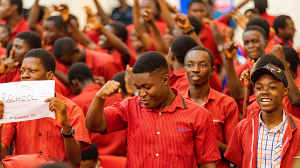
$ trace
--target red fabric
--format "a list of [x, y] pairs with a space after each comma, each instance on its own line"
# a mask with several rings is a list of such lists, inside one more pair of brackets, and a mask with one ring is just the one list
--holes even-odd
[[[217, 138], [217, 140], [224, 144], [228, 145], [234, 130], [237, 125], [239, 121], [239, 111], [236, 102], [230, 97], [226, 95], [216, 91], [213, 89], [211, 87], [207, 99], [201, 106], [205, 108], [212, 114], [214, 127]], [[230, 166], [229, 162], [225, 162], [227, 161], [221, 159], [221, 160], [217, 161], [217, 167], [220, 168], [229, 168]], [[189, 89], [182, 93], [183, 97], [187, 99], [191, 100], [189, 93]]]
[[[225, 153], [225, 158], [235, 164], [239, 167], [252, 168], [256, 168], [257, 150], [257, 142], [259, 121], [259, 117], [260, 109], [252, 113], [250, 113], [248, 117], [240, 122], [236, 128], [234, 132], [228, 147]], [[283, 142], [281, 158], [281, 167], [286, 168], [292, 168], [293, 164], [294, 158], [300, 150], [300, 145], [297, 144], [300, 142], [300, 120], [286, 112], [288, 119], [288, 127], [287, 127], [284, 135]]]
[[[99, 155], [111, 155], [126, 156], [127, 151], [126, 146], [126, 130], [123, 130], [115, 132], [106, 135], [102, 135], [98, 133], [95, 133], [89, 132], [89, 137], [90, 135], [91, 142], [95, 143], [98, 149]], [[73, 98], [71, 100], [76, 104], [83, 110], [84, 116], [86, 116], [90, 105], [94, 98], [96, 94], [101, 88], [102, 87], [98, 84], [91, 84], [83, 89], [80, 94]], [[116, 102], [121, 102], [123, 99], [121, 94], [116, 94], [116, 95], [108, 97], [105, 102], [105, 107], [113, 105]], [[101, 162], [102, 164], [102, 159]]]
[[6, 55], [7, 51], [7, 49], [3, 47], [0, 47], [0, 56], [5, 55]]
[[99, 35], [97, 31], [91, 29], [91, 30], [86, 31], [84, 32], [94, 43], [98, 44], [99, 40]]
[[[217, 48], [217, 44], [215, 42], [212, 33], [212, 31], [211, 27], [207, 24], [202, 24], [202, 29], [199, 35], [199, 38], [204, 47], [205, 47], [211, 51], [214, 57], [215, 66], [217, 67], [222, 65], [223, 64], [222, 61], [221, 56]], [[217, 27], [218, 27], [219, 32], [223, 33], [222, 32], [224, 28], [225, 30], [227, 27], [227, 26], [219, 22], [215, 22]]]
[[217, 21], [226, 25], [226, 26], [230, 26], [228, 25], [230, 24], [227, 18], [227, 14], [224, 14], [218, 18], [217, 17]]
[[179, 70], [174, 73], [173, 72], [170, 76], [170, 85], [171, 87], [176, 89], [180, 92], [184, 91], [189, 88], [189, 81], [186, 75], [185, 74], [185, 69], [183, 68]]
[[140, 97], [134, 97], [123, 100], [121, 103], [117, 103], [110, 107], [105, 108], [104, 112], [107, 122], [107, 133], [127, 128], [127, 133], [128, 151], [126, 165], [128, 167], [159, 167], [163, 168], [168, 167], [185, 167], [194, 168], [198, 167], [197, 164], [202, 164], [220, 160], [220, 155], [218, 149], [216, 136], [213, 132], [213, 124], [211, 114], [205, 109], [189, 100], [185, 100], [177, 90], [173, 89], [173, 93], [177, 95], [173, 103], [161, 111], [155, 108], [153, 109], [147, 109], [142, 102]]
[[20, 167], [27, 168], [36, 167], [40, 166], [44, 164], [51, 163], [51, 161], [46, 161], [41, 155], [37, 154], [31, 154], [29, 155], [20, 155], [8, 158], [2, 160], [2, 162], [5, 168], [15, 168]]
[[11, 40], [14, 40], [15, 36], [20, 33], [26, 31], [30, 31], [30, 28], [27, 21], [23, 18], [21, 18], [21, 19], [17, 25], [11, 32]]
[[[1, 76], [0, 77], [0, 83], [17, 82], [21, 81], [20, 68], [21, 67], [16, 67], [12, 72], [5, 74]], [[54, 75], [53, 79], [55, 82], [55, 90], [58, 94], [59, 93], [63, 95], [66, 95], [66, 88]]]
[[276, 44], [279, 44], [283, 46], [286, 45], [293, 47], [293, 43], [290, 41], [289, 41], [286, 43], [281, 40], [283, 39], [281, 39], [276, 35], [274, 35], [272, 39], [269, 40], [268, 45], [265, 49], [265, 53], [267, 54], [271, 54], [271, 52], [273, 48]]
[[[34, 154], [39, 154], [43, 156], [46, 160], [50, 160], [67, 161], [64, 144], [64, 140], [61, 134], [61, 126], [56, 119], [50, 118], [49, 117], [35, 120], [25, 121], [20, 122], [8, 123], [3, 124], [2, 135], [2, 141], [6, 146], [10, 146], [10, 143], [13, 139], [14, 149], [13, 156], [19, 155]], [[63, 96], [56, 92], [56, 97], [61, 100], [65, 102], [67, 115], [69, 121], [71, 126], [75, 128], [75, 139], [82, 142], [82, 150], [88, 149], [90, 146], [90, 140], [88, 136], [88, 131], [85, 126], [85, 118], [81, 109], [77, 105], [67, 98]]]
[[106, 155], [102, 155], [101, 157], [100, 155], [100, 166], [103, 168], [125, 168], [126, 160], [126, 158], [125, 157], [115, 156]]
[[223, 88], [222, 84], [219, 79], [219, 76], [217, 72], [215, 72], [211, 77], [209, 83], [210, 87], [219, 92], [222, 92]]
[[266, 13], [261, 13], [260, 16], [261, 17], [265, 19], [269, 22], [271, 28], [272, 26], [273, 28], [273, 23], [277, 16], [269, 15], [265, 12]]

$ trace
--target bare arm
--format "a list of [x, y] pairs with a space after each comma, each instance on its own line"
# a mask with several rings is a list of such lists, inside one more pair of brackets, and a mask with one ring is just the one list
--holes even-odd
[[99, 0], [94, 0], [94, 2], [98, 12], [97, 14], [101, 19], [103, 25], [104, 25], [108, 24], [110, 19], [103, 10], [99, 2], [97, 1]]
[[161, 13], [164, 20], [167, 25], [168, 28], [170, 32], [172, 32], [174, 28], [175, 22], [172, 16], [171, 15], [170, 10], [169, 10], [165, 0], [157, 0], [158, 3], [161, 10]]
[[119, 92], [120, 93], [121, 92], [120, 87], [120, 83], [119, 83], [115, 81], [109, 81], [96, 93], [95, 97], [90, 106], [86, 117], [86, 126], [89, 131], [96, 133], [101, 133], [106, 132], [107, 127], [106, 120], [104, 113], [104, 105], [106, 98], [115, 94]]
[[247, 102], [248, 98], [253, 94], [253, 86], [250, 80], [250, 70], [248, 69], [246, 70], [244, 70], [241, 75], [241, 79], [239, 80], [244, 80], [245, 92], [243, 107], [243, 113], [244, 113], [248, 105]]
[[27, 21], [28, 21], [28, 22], [30, 29], [38, 33], [39, 34], [43, 33], [42, 32], [42, 30], [37, 26], [39, 14], [40, 7], [39, 6], [39, 0], [35, 0], [35, 1], [31, 9], [30, 10]]
[[215, 162], [211, 162], [209, 163], [198, 165], [198, 168], [216, 168], [216, 163]]

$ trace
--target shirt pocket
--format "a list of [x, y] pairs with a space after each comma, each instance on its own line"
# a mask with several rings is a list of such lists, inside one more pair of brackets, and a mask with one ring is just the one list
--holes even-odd
[[171, 133], [171, 137], [170, 148], [168, 149], [168, 153], [177, 157], [187, 157], [193, 155], [195, 155], [195, 148], [194, 144], [195, 140], [193, 135], [192, 137], [192, 133], [186, 129], [177, 129], [177, 131], [172, 134]]
[[62, 136], [60, 131], [48, 131], [47, 134], [47, 152], [48, 156], [54, 160], [63, 161], [66, 157], [64, 143]]

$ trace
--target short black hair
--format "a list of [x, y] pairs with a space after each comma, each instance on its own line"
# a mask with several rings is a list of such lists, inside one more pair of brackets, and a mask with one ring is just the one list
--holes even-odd
[[8, 58], [12, 49], [13, 45], [13, 41], [11, 41], [7, 46], [6, 48], [7, 50], [6, 49], [7, 53], [6, 51], [7, 57]]
[[258, 26], [264, 29], [267, 36], [267, 39], [269, 39], [270, 26], [269, 22], [265, 19], [260, 17], [256, 17], [258, 18], [254, 18], [250, 19], [246, 26], [246, 28], [252, 26]]
[[179, 63], [184, 64], [184, 59], [187, 52], [191, 49], [196, 46], [198, 46], [198, 43], [191, 37], [187, 35], [181, 35], [177, 37], [173, 40], [173, 41], [171, 45], [171, 51], [176, 57]]
[[25, 31], [23, 32], [22, 32], [18, 34], [17, 34], [15, 38], [17, 38], [21, 39], [25, 41], [25, 43], [29, 45], [31, 49], [40, 48], [41, 48], [41, 40], [40, 35], [35, 32], [31, 31]]
[[125, 71], [121, 72], [120, 72], [115, 75], [112, 79], [113, 80], [119, 82], [121, 85], [121, 87], [120, 87], [122, 90], [123, 91], [127, 94], [127, 91], [125, 85]]
[[85, 63], [81, 62], [76, 62], [78, 63], [74, 63], [70, 68], [68, 72], [68, 79], [70, 84], [73, 79], [77, 79], [82, 83], [86, 80], [94, 80], [93, 78], [93, 74], [91, 70]]
[[249, 8], [251, 9], [247, 9], [244, 13], [245, 16], [247, 12], [251, 12], [255, 14], [259, 15], [260, 13], [257, 8]]
[[247, 27], [246, 28], [244, 32], [244, 34], [248, 31], [257, 31], [264, 36], [265, 39], [268, 39], [267, 33], [265, 31], [262, 27], [254, 25]]
[[81, 153], [81, 160], [83, 161], [87, 160], [91, 160], [91, 159], [96, 162], [97, 162], [98, 158], [98, 154], [99, 156], [97, 146], [93, 143], [91, 143], [91, 147], [90, 148], [86, 150], [82, 150]]
[[75, 48], [77, 48], [77, 45], [75, 40], [69, 37], [63, 37], [58, 39], [57, 39], [53, 45], [53, 53], [55, 57], [56, 58], [58, 59], [64, 55], [70, 55], [74, 53]]
[[113, 30], [114, 34], [118, 37], [122, 39], [123, 43], [124, 42], [127, 40], [128, 34], [126, 27], [126, 24], [123, 23], [119, 21], [117, 21], [107, 24], [113, 28]]
[[293, 73], [296, 73], [298, 66], [299, 61], [299, 57], [297, 51], [293, 48], [289, 46], [283, 46], [283, 48], [285, 56], [286, 61], [289, 62], [290, 66], [291, 65]]
[[9, 25], [7, 24], [0, 24], [0, 28], [1, 27], [5, 28], [8, 32], [9, 37], [11, 37], [11, 29]]
[[160, 53], [155, 51], [151, 51], [143, 54], [139, 57], [133, 67], [133, 70], [132, 70], [134, 74], [143, 73], [149, 73], [151, 77], [153, 74], [160, 73], [164, 75], [169, 73], [168, 65], [166, 60], [164, 56]]
[[18, 14], [22, 14], [23, 8], [23, 4], [22, 0], [10, 0], [10, 4], [11, 6], [15, 4], [17, 5], [18, 9]]
[[33, 49], [29, 51], [25, 54], [24, 59], [31, 57], [38, 58], [40, 59], [43, 66], [47, 72], [53, 71], [52, 72], [54, 73], [55, 72], [56, 64], [54, 56], [47, 50], [40, 48], [36, 49]]
[[192, 26], [194, 27], [195, 31], [195, 32], [197, 35], [201, 32], [202, 28], [202, 23], [194, 16], [189, 15], [188, 18]]
[[261, 68], [270, 63], [274, 65], [275, 65], [283, 70], [285, 70], [284, 64], [283, 64], [281, 60], [274, 55], [272, 54], [266, 54], [262, 56], [261, 56], [259, 60], [256, 63], [256, 69]]
[[66, 31], [67, 30], [67, 26], [65, 22], [63, 21], [62, 16], [58, 15], [59, 16], [51, 16], [46, 19], [46, 21], [53, 21], [55, 23], [55, 27], [59, 30], [60, 30], [62, 29]]
[[214, 57], [211, 51], [208, 49], [202, 46], [198, 46], [194, 47], [187, 52], [186, 55], [190, 54], [188, 53], [195, 50], [199, 50], [206, 51], [208, 54], [211, 60], [211, 67], [215, 66], [214, 65]]
[[266, 0], [254, 0], [255, 9], [256, 7], [260, 13], [262, 13], [266, 12], [266, 8], [268, 7], [268, 1]]
[[192, 4], [195, 3], [202, 3], [208, 10], [208, 7], [206, 3], [202, 0], [191, 0], [188, 5], [188, 10]]
[[291, 19], [291, 17], [286, 15], [281, 15], [277, 17], [276, 17], [273, 23], [273, 27], [275, 30], [276, 34], [278, 34], [278, 29], [280, 28], [284, 29], [287, 25], [287, 21], [285, 20], [290, 19]]

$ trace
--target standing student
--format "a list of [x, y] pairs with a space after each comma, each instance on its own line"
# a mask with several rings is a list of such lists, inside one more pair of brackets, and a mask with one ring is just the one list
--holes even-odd
[[229, 168], [230, 164], [223, 156], [229, 143], [231, 137], [233, 133], [234, 129], [237, 125], [239, 120], [239, 112], [238, 107], [235, 101], [230, 97], [215, 90], [209, 86], [209, 81], [215, 71], [214, 60], [212, 53], [207, 49], [201, 46], [197, 46], [188, 51], [185, 58], [185, 72], [189, 81], [189, 89], [183, 92], [183, 97], [187, 99], [191, 100], [205, 108], [212, 114], [214, 126], [222, 159], [216, 162], [217, 168]]
[[[2, 134], [1, 155], [4, 159], [12, 140], [14, 144], [14, 149], [13, 156], [19, 155], [38, 154], [42, 156], [47, 160], [68, 161], [70, 165], [75, 167], [80, 164], [81, 156], [81, 149], [86, 149], [90, 144], [90, 140], [88, 136], [88, 132], [85, 126], [84, 116], [82, 110], [77, 105], [67, 98], [58, 93], [55, 93], [55, 97], [50, 98], [44, 101], [49, 103], [49, 109], [56, 114], [57, 119], [49, 118], [50, 117], [27, 121], [8, 123], [3, 124]], [[55, 70], [55, 58], [49, 51], [42, 49], [33, 49], [25, 55], [20, 71], [22, 81], [47, 80], [52, 80]], [[1, 116], [5, 113], [3, 102], [0, 102], [3, 106], [0, 106]]]
[[201, 167], [216, 167], [215, 162], [221, 157], [218, 150], [216, 137], [213, 128], [212, 118], [208, 111], [200, 106], [189, 100], [185, 100], [177, 90], [170, 88], [167, 60], [158, 52], [147, 52], [140, 56], [133, 67], [133, 80], [139, 96], [126, 99], [119, 103], [117, 103], [110, 107], [104, 108], [106, 98], [118, 92], [120, 87], [120, 83], [113, 81], [107, 82], [96, 95], [89, 109], [86, 120], [88, 129], [93, 132], [108, 133], [127, 128], [127, 133], [128, 151], [126, 163], [126, 167], [188, 167], [192, 168]]
[[288, 95], [289, 88], [288, 87], [288, 81], [285, 72], [285, 65], [280, 61], [274, 61], [271, 63], [267, 62], [264, 58], [268, 58], [268, 53], [265, 57], [261, 57], [256, 64], [256, 69], [252, 74], [250, 78], [254, 85], [254, 92], [257, 102], [261, 108], [249, 114], [246, 119], [241, 121], [236, 128], [226, 151], [225, 156], [228, 160], [240, 167], [248, 167], [252, 168], [259, 167], [278, 167], [287, 168], [292, 167], [292, 164], [300, 148], [298, 144], [300, 140], [300, 133], [299, 129], [300, 125], [300, 120], [293, 116], [282, 106], [283, 98]]

